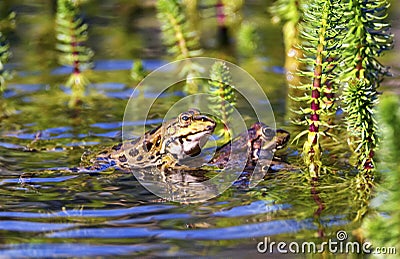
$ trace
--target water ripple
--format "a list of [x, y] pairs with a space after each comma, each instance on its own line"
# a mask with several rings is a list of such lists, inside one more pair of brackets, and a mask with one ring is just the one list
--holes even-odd
[[101, 228], [86, 228], [50, 233], [45, 236], [55, 238], [151, 238], [174, 239], [187, 240], [185, 239], [208, 240], [227, 240], [269, 236], [285, 233], [294, 233], [304, 229], [316, 228], [310, 224], [311, 220], [300, 221], [292, 220], [277, 220], [273, 221], [259, 223], [243, 225], [221, 228], [205, 229], [185, 230], [155, 229], [131, 227]]
[[53, 212], [47, 214], [43, 213], [25, 212], [10, 212], [0, 211], [0, 217], [8, 217], [31, 218], [43, 218], [66, 217], [118, 217], [122, 216], [149, 213], [159, 212], [169, 210], [176, 207], [171, 205], [145, 205], [141, 206], [119, 209], [113, 209], [105, 210], [107, 209], [85, 210], [65, 210]]
[[47, 177], [39, 178], [24, 178], [23, 180], [19, 179], [4, 179], [0, 181], [0, 185], [4, 184], [5, 183], [19, 183], [22, 181], [25, 183], [49, 183], [54, 182], [52, 183], [58, 182], [62, 182], [78, 177], [78, 175], [74, 175], [70, 176], [65, 176], [57, 177], [45, 178]]
[[75, 224], [69, 223], [50, 223], [34, 222], [11, 220], [3, 220], [1, 221], [0, 222], [0, 230], [14, 231], [27, 232], [38, 232], [51, 231], [60, 230], [68, 228], [75, 226]]
[[97, 245], [78, 243], [77, 244], [71, 243], [61, 243], [63, 244], [52, 243], [51, 245], [47, 244], [28, 244], [8, 245], [0, 246], [0, 257], [21, 258], [31, 257], [42, 258], [78, 257], [79, 258], [93, 256], [104, 256], [121, 255], [149, 251], [160, 250], [164, 251], [168, 250], [169, 246], [162, 244], [152, 245], [154, 244], [128, 245], [107, 245], [101, 244]]
[[230, 217], [236, 218], [235, 217], [247, 216], [266, 213], [275, 212], [275, 211], [287, 209], [291, 207], [291, 205], [287, 204], [274, 204], [270, 205], [268, 204], [272, 202], [263, 201], [265, 200], [260, 200], [252, 203], [248, 205], [233, 207], [233, 208], [222, 211], [218, 211], [212, 214], [215, 216]]

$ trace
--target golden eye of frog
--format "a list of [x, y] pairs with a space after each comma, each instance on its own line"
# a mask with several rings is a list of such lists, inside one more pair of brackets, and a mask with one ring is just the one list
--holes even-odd
[[179, 168], [179, 161], [188, 157], [198, 154], [201, 150], [201, 146], [205, 137], [214, 131], [216, 124], [214, 120], [204, 115], [201, 115], [199, 111], [195, 109], [190, 109], [189, 111], [181, 113], [177, 118], [164, 123], [158, 127], [145, 133], [144, 136], [134, 140], [126, 141], [122, 144], [117, 145], [108, 150], [104, 151], [91, 161], [93, 164], [90, 169], [97, 170], [102, 170], [102, 167], [107, 167], [114, 166], [126, 171], [128, 171], [132, 168], [143, 168], [155, 166], [160, 166], [164, 169], [173, 168]]

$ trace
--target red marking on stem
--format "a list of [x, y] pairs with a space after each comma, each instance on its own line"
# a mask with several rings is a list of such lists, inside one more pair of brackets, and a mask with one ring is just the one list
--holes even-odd
[[311, 114], [310, 119], [313, 121], [319, 121], [319, 117], [318, 114]]
[[311, 109], [314, 111], [319, 110], [319, 106], [318, 102], [315, 101], [317, 100], [312, 100], [311, 105]]
[[318, 128], [319, 130], [318, 126], [317, 126], [313, 123], [311, 123], [309, 127], [309, 131], [312, 132], [318, 132]]
[[216, 5], [217, 19], [218, 25], [221, 26], [225, 26], [225, 21], [226, 17], [224, 11], [224, 5], [222, 1], [223, 0], [219, 0]]
[[320, 97], [320, 94], [318, 90], [314, 89], [313, 91], [312, 89], [312, 96], [311, 94], [312, 98], [314, 98], [316, 99]]

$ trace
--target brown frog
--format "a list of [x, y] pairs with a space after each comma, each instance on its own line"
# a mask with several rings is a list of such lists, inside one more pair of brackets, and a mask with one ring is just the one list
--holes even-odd
[[173, 169], [185, 169], [186, 167], [178, 163], [188, 157], [197, 155], [201, 150], [201, 143], [205, 142], [204, 138], [209, 135], [214, 131], [216, 124], [214, 120], [204, 115], [201, 115], [199, 111], [195, 109], [191, 109], [186, 112], [181, 113], [177, 118], [164, 123], [158, 127], [145, 133], [142, 137], [133, 140], [125, 141], [125, 142], [104, 150], [95, 157], [90, 160], [91, 166], [85, 168], [85, 170], [92, 171], [101, 171], [109, 167], [115, 167], [127, 172], [132, 168], [161, 167], [163, 171]]
[[285, 147], [290, 138], [290, 133], [282, 129], [275, 130], [261, 122], [257, 122], [250, 127], [247, 132], [243, 132], [232, 141], [227, 143], [219, 148], [217, 150], [215, 155], [209, 164], [221, 168], [225, 167], [229, 160], [243, 164], [243, 152], [235, 152], [239, 150], [247, 150], [247, 155], [244, 159], [246, 159], [246, 164], [244, 170], [254, 169], [258, 161], [261, 165], [270, 164], [274, 160], [276, 161], [281, 159], [273, 156], [274, 152]]

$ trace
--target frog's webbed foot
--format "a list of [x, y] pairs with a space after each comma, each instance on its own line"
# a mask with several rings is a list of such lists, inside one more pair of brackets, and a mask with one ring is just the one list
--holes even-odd
[[187, 171], [198, 170], [197, 168], [193, 168], [183, 165], [177, 164], [179, 163], [176, 163], [172, 164], [163, 164], [160, 168], [160, 170], [164, 173], [172, 173], [178, 171]]

